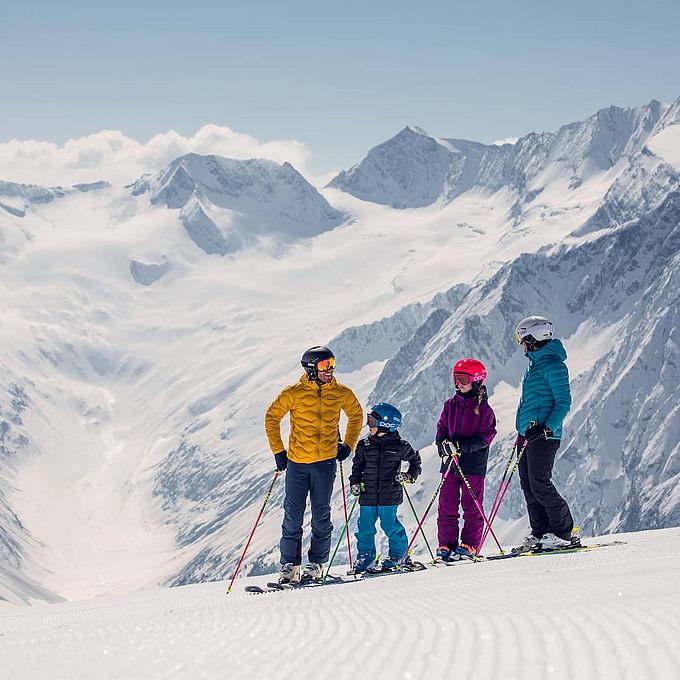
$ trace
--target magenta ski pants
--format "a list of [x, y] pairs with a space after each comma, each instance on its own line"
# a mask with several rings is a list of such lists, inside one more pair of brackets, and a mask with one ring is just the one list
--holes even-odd
[[[478, 549], [484, 527], [484, 521], [477, 507], [464, 482], [459, 475], [452, 472], [447, 477], [439, 496], [437, 525], [439, 545], [455, 549], [461, 542]], [[467, 479], [480, 505], [483, 505], [484, 487], [484, 476], [468, 475]], [[459, 536], [459, 520], [460, 516], [459, 507], [463, 509], [463, 528]]]

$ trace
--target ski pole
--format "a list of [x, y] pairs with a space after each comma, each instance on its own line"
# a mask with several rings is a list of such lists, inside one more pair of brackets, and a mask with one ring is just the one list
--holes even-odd
[[359, 499], [358, 495], [354, 501], [352, 505], [344, 527], [340, 534], [340, 536], [330, 560], [326, 572], [321, 579], [321, 582], [324, 582], [328, 576], [333, 563], [342, 541], [344, 537], [345, 533], [348, 529], [349, 522]]
[[[513, 458], [517, 451], [518, 441], [516, 440], [513, 445], [511, 452], [504, 469], [502, 477], [500, 481], [488, 516], [491, 524], [492, 523], [495, 516], [497, 510], [497, 506], [501, 491], [513, 460]], [[480, 548], [481, 549], [488, 534], [488, 532], [485, 525]]]
[[349, 559], [349, 564], [351, 570], [352, 568], [352, 562], [351, 547], [349, 531], [348, 522], [348, 517], [347, 508], [345, 487], [342, 461], [339, 462], [340, 471], [342, 492], [344, 515], [346, 522], [346, 530], [348, 551]]
[[403, 564], [409, 554], [412, 545], [421, 529], [422, 526], [431, 508], [439, 494], [451, 469], [451, 457], [450, 457], [439, 484], [428, 506], [409, 543], [405, 552], [400, 560], [400, 564]]
[[[481, 504], [477, 499], [477, 497], [471, 487], [467, 477], [463, 473], [463, 471], [460, 466], [460, 462], [455, 454], [455, 450], [452, 443], [445, 440], [444, 445], [450, 452], [459, 474], [477, 507], [481, 516], [492, 535], [494, 540], [499, 549], [503, 554], [503, 549], [497, 539], [485, 514]], [[480, 546], [475, 546], [479, 551]]]
[[[527, 440], [525, 440], [523, 445], [517, 456], [517, 458], [511, 470], [501, 494], [491, 521], [493, 523], [499, 512], [503, 501], [510, 485], [513, 476], [518, 467], [527, 445]], [[483, 537], [485, 541], [488, 531], [486, 531]]]
[[513, 458], [517, 451], [517, 447], [518, 443], [516, 439], [513, 445], [510, 455], [504, 469], [503, 474], [498, 486], [489, 514], [489, 519], [494, 515], [499, 496], [503, 485], [506, 479], [509, 470], [513, 460]]
[[268, 490], [265, 496], [263, 504], [249, 537], [235, 571], [227, 589], [227, 595], [231, 592], [234, 581], [238, 573], [253, 536], [272, 493], [275, 484], [281, 471], [277, 470], [274, 475], [274, 477]]
[[[412, 502], [409, 495], [404, 482], [401, 482], [406, 496], [416, 521], [417, 524], [419, 521], [416, 511]], [[423, 533], [423, 537], [425, 540], [426, 545], [433, 561], [435, 560], [435, 558], [428, 541], [424, 532]]]

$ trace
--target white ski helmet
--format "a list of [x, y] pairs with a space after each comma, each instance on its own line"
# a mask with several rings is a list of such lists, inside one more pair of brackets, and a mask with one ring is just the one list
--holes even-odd
[[539, 342], [550, 340], [553, 338], [553, 323], [545, 317], [539, 316], [531, 316], [520, 321], [516, 328], [515, 338], [519, 345], [524, 341], [529, 345], [533, 345]]

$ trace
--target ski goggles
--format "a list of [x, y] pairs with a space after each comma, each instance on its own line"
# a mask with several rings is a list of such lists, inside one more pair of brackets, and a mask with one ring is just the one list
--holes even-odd
[[459, 384], [464, 385], [468, 385], [471, 380], [469, 375], [460, 373], [454, 373], [454, 384], [457, 385]]
[[319, 360], [316, 366], [318, 372], [323, 372], [335, 369], [335, 358], [331, 357], [331, 358]]
[[367, 425], [371, 428], [377, 428], [378, 426], [378, 421], [373, 415], [369, 414], [367, 417]]

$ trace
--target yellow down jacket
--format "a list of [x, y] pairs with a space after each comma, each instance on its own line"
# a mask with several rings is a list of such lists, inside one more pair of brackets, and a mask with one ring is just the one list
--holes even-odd
[[[274, 454], [287, 449], [289, 459], [298, 463], [312, 463], [336, 457], [339, 440], [339, 430], [340, 412], [344, 411], [348, 418], [344, 441], [353, 451], [357, 443], [363, 423], [363, 410], [358, 400], [350, 388], [337, 382], [334, 376], [329, 384], [320, 385], [303, 375], [297, 382], [283, 389], [267, 410], [265, 417], [265, 428], [270, 447]], [[285, 446], [281, 437], [280, 422], [290, 411], [290, 425], [289, 446]]]

